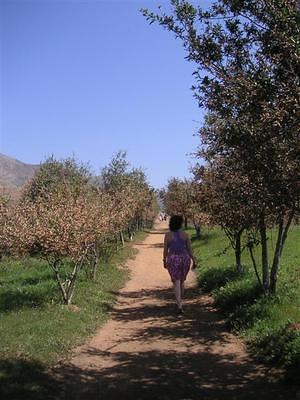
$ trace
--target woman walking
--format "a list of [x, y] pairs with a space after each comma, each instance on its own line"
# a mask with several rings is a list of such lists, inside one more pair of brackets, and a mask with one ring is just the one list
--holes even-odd
[[174, 288], [174, 292], [179, 314], [183, 312], [182, 304], [184, 292], [184, 281], [185, 281], [190, 268], [191, 260], [193, 261], [192, 268], [196, 268], [196, 262], [191, 249], [191, 245], [189, 237], [185, 232], [181, 231], [183, 220], [182, 216], [178, 215], [174, 215], [170, 218], [169, 225], [170, 232], [165, 233], [163, 258], [164, 268], [168, 269]]

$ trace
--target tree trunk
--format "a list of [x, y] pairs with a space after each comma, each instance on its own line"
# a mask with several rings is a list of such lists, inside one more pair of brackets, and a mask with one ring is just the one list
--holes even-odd
[[267, 230], [265, 222], [265, 218], [264, 213], [262, 213], [260, 219], [260, 226], [261, 248], [262, 251], [261, 256], [262, 261], [263, 281], [263, 285], [265, 292], [269, 292], [270, 286], [270, 272], [269, 268], [268, 251], [267, 234]]
[[116, 251], [119, 251], [119, 243], [120, 235], [116, 232], [114, 235], [114, 242]]
[[278, 231], [276, 246], [273, 261], [271, 270], [270, 285], [270, 289], [273, 294], [275, 294], [276, 293], [277, 281], [280, 264], [280, 260], [282, 253], [283, 248], [287, 237], [288, 231], [289, 229], [294, 216], [294, 211], [293, 209], [290, 213], [288, 220], [284, 229], [284, 221], [283, 217], [279, 224]]
[[75, 286], [77, 279], [77, 278], [84, 263], [87, 253], [88, 249], [86, 249], [86, 250], [79, 260], [76, 261], [73, 271], [70, 278], [66, 283], [67, 288], [66, 293], [67, 291], [67, 303], [68, 305], [71, 304], [72, 299], [74, 292]]
[[133, 236], [130, 228], [129, 226], [127, 231], [128, 233], [128, 237], [131, 242], [133, 240]]
[[293, 208], [290, 213], [286, 226], [283, 233], [282, 244], [280, 254], [281, 257], [282, 252], [287, 236], [290, 226], [294, 218], [295, 214], [295, 208]]
[[82, 264], [82, 260], [81, 260], [77, 262], [76, 262], [72, 273], [70, 279], [69, 278], [66, 282], [67, 303], [68, 305], [71, 304], [72, 299], [75, 287], [75, 283]]
[[242, 272], [241, 255], [242, 251], [241, 250], [241, 238], [243, 230], [241, 230], [237, 232], [235, 236], [235, 251], [236, 265], [236, 269], [238, 273], [240, 273]]
[[125, 244], [123, 233], [124, 232], [120, 231], [120, 240], [122, 244], [123, 247]]
[[196, 233], [196, 236], [199, 240], [201, 236], [201, 226], [198, 224], [197, 223], [194, 219], [193, 222]]
[[253, 265], [256, 276], [259, 284], [262, 289], [264, 289], [263, 284], [260, 278], [257, 267], [256, 261], [253, 253], [253, 248], [251, 244], [249, 247], [250, 256], [253, 264]]
[[282, 245], [283, 233], [283, 220], [281, 220], [279, 224], [277, 238], [276, 244], [273, 261], [271, 270], [270, 281], [270, 289], [273, 294], [276, 292], [277, 280], [280, 261], [281, 249]]
[[61, 292], [63, 299], [63, 301], [66, 305], [67, 303], [67, 293], [65, 289], [59, 273], [59, 265], [60, 261], [58, 260], [53, 261], [55, 262], [49, 261], [48, 261], [50, 265], [54, 272], [55, 276], [59, 289]]
[[92, 277], [93, 281], [96, 281], [97, 273], [97, 271], [99, 263], [99, 257], [97, 256], [96, 255], [93, 261], [93, 268]]
[[184, 226], [186, 230], [188, 227], [188, 221], [187, 217], [184, 217]]

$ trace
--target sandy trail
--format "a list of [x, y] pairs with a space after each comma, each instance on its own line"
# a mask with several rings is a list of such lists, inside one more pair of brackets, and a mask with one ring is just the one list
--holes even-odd
[[166, 230], [166, 223], [157, 223], [154, 229], [144, 241], [135, 245], [139, 252], [134, 260], [128, 263], [131, 273], [131, 279], [121, 291], [110, 319], [87, 344], [76, 349], [70, 363], [66, 365], [58, 372], [64, 382], [64, 392], [61, 398], [77, 400], [86, 399], [112, 400], [117, 399], [144, 400], [181, 400], [272, 399], [293, 400], [295, 396], [293, 389], [271, 382], [266, 369], [254, 363], [246, 352], [242, 342], [227, 331], [221, 318], [213, 307], [210, 298], [199, 293], [194, 274], [190, 272], [187, 283], [184, 317], [176, 316], [170, 281], [167, 272], [162, 266], [162, 250], [163, 236]]

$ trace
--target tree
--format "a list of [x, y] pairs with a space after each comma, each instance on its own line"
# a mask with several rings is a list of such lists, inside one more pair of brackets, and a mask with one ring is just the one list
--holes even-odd
[[[23, 201], [11, 209], [5, 231], [6, 240], [11, 254], [19, 256], [30, 254], [44, 258], [52, 269], [65, 304], [70, 304], [74, 292], [76, 281], [81, 269], [86, 261], [88, 251], [94, 248], [96, 242], [111, 234], [111, 227], [109, 223], [109, 214], [110, 206], [108, 197], [100, 196], [94, 191], [85, 189], [75, 193], [67, 186], [50, 193], [48, 192], [40, 196], [33, 202], [29, 200]], [[69, 261], [72, 267], [71, 271], [65, 273], [66, 267], [66, 261]]]
[[[111, 196], [114, 206], [115, 213], [113, 217], [116, 229], [119, 232], [122, 243], [124, 243], [123, 231], [127, 230], [130, 238], [135, 230], [142, 228], [144, 217], [149, 217], [153, 221], [153, 213], [157, 211], [157, 207], [155, 199], [153, 195], [153, 190], [148, 184], [145, 173], [142, 169], [134, 168], [130, 169], [130, 165], [126, 158], [126, 152], [119, 151], [112, 159], [108, 165], [103, 168], [99, 181], [100, 183], [99, 187]], [[149, 209], [150, 205], [154, 209]]]
[[8, 253], [7, 244], [6, 229], [7, 223], [8, 225], [9, 213], [9, 200], [10, 199], [5, 196], [0, 196], [0, 258], [4, 255]]
[[185, 180], [181, 180], [177, 178], [171, 178], [168, 182], [167, 187], [164, 194], [164, 204], [167, 214], [172, 215], [178, 214], [183, 216], [185, 225], [185, 228], [187, 228], [189, 212], [189, 202], [190, 192], [188, 182]]
[[51, 192], [60, 188], [65, 188], [67, 185], [73, 192], [79, 191], [84, 186], [88, 186], [92, 176], [88, 165], [77, 162], [74, 157], [67, 158], [62, 160], [58, 160], [53, 156], [51, 156], [42, 163], [32, 179], [30, 181], [25, 188], [23, 192], [23, 199], [27, 199], [34, 201], [41, 196], [44, 196]]
[[252, 204], [251, 194], [252, 190], [247, 177], [241, 175], [239, 170], [233, 160], [221, 159], [221, 158], [211, 163], [211, 165], [206, 167], [200, 166], [194, 168], [195, 181], [199, 188], [199, 200], [202, 204], [203, 209], [209, 214], [212, 223], [219, 225], [223, 230], [228, 238], [232, 247], [235, 251], [236, 267], [237, 272], [242, 272], [242, 267], [241, 256], [243, 251], [242, 240], [243, 233], [254, 225], [256, 221], [256, 214], [257, 204]]
[[[260, 236], [263, 282], [266, 291], [275, 292], [280, 258], [287, 234], [299, 203], [300, 152], [299, 133], [299, 96], [300, 46], [299, 15], [295, 0], [265, 0], [258, 2], [239, 0], [219, 0], [206, 12], [184, 0], [172, 0], [172, 13], [168, 15], [163, 13], [157, 14], [144, 10], [144, 14], [150, 22], [157, 22], [170, 31], [181, 40], [187, 52], [187, 59], [196, 64], [194, 93], [200, 105], [205, 107], [216, 122], [210, 129], [199, 130], [207, 158], [216, 159], [223, 157], [234, 159], [238, 166], [242, 176], [246, 177], [253, 191], [254, 198], [260, 198], [260, 210], [257, 221], [257, 225]], [[269, 253], [267, 231], [269, 221], [273, 222], [278, 228], [277, 242], [272, 262], [269, 261]]]
[[203, 209], [199, 195], [199, 187], [193, 182], [186, 179], [184, 181], [177, 178], [170, 179], [166, 188], [161, 193], [164, 204], [165, 211], [169, 214], [172, 215], [176, 214], [183, 215], [185, 223], [185, 228], [187, 228], [187, 221], [191, 220], [195, 228], [197, 237], [200, 237], [201, 231], [201, 225], [209, 225], [209, 218], [207, 213]]
[[77, 280], [82, 268], [86, 267], [91, 278], [95, 279], [99, 260], [107, 245], [117, 233], [121, 233], [134, 218], [141, 226], [144, 218], [153, 218], [155, 210], [155, 197], [152, 190], [148, 184], [144, 172], [139, 169], [128, 170], [128, 165], [125, 159], [125, 154], [120, 153], [104, 171], [102, 179], [93, 181], [88, 167], [78, 163], [73, 159], [69, 159], [58, 161], [52, 157], [43, 164], [38, 172], [25, 189], [21, 200], [16, 204], [8, 207], [6, 202], [0, 198], [0, 246], [6, 254], [14, 255], [18, 257], [28, 255], [44, 258], [52, 269], [64, 303], [69, 305], [72, 300]]

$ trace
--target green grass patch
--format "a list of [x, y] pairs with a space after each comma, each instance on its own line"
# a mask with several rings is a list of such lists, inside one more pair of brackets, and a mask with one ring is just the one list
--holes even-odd
[[99, 265], [96, 281], [89, 280], [83, 270], [78, 281], [71, 306], [63, 305], [52, 271], [45, 261], [34, 258], [29, 258], [24, 260], [2, 259], [0, 263], [0, 313], [1, 317], [0, 332], [0, 398], [24, 398], [28, 399], [47, 398], [46, 386], [50, 382], [46, 370], [60, 360], [67, 358], [71, 349], [84, 342], [99, 327], [107, 320], [118, 291], [128, 278], [128, 271], [125, 267], [128, 259], [133, 257], [136, 253], [131, 244], [137, 241], [143, 240], [146, 235], [143, 231], [135, 236], [134, 241], [118, 251], [106, 262]]
[[[283, 254], [279, 276], [277, 295], [272, 297], [264, 296], [257, 282], [248, 252], [244, 251], [242, 258], [243, 264], [243, 273], [239, 275], [235, 272], [234, 261], [234, 251], [228, 247], [228, 240], [222, 231], [218, 228], [207, 230], [199, 241], [193, 238], [193, 230], [188, 230], [192, 237], [192, 246], [198, 261], [198, 276], [199, 284], [203, 291], [212, 294], [216, 304], [224, 313], [228, 324], [233, 330], [242, 335], [255, 355], [262, 361], [288, 367], [299, 368], [300, 360], [300, 331], [297, 327], [300, 322], [300, 226], [293, 226], [290, 231]], [[269, 230], [268, 235], [270, 248], [275, 248], [276, 232]], [[259, 253], [256, 257], [259, 261]]]

